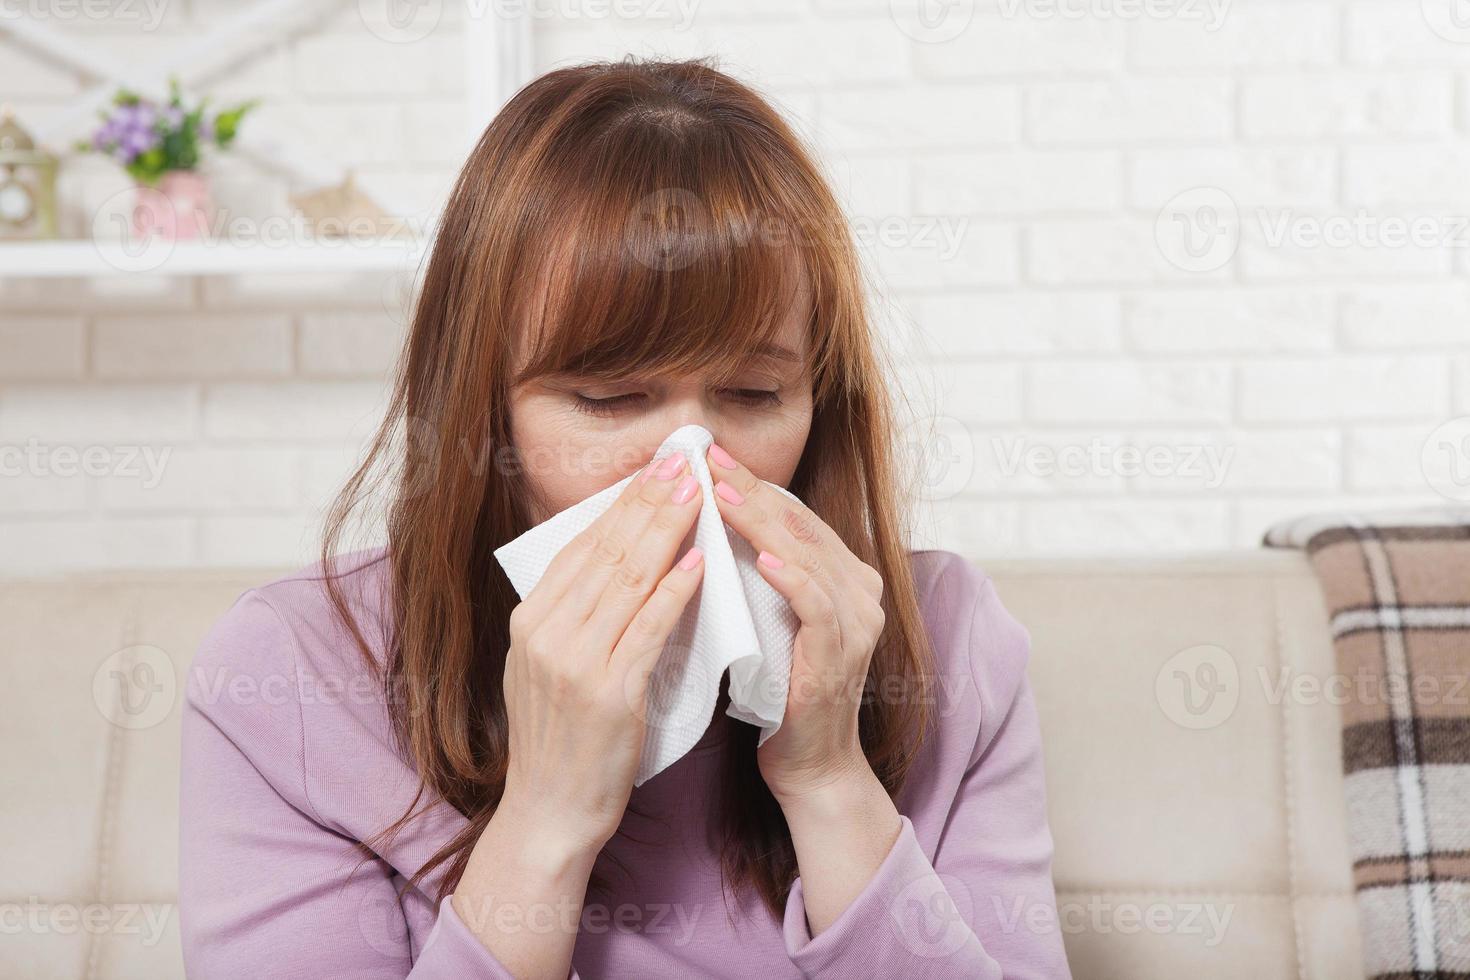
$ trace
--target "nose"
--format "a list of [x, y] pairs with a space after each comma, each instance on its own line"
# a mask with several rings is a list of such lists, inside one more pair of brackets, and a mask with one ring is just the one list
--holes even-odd
[[648, 434], [649, 441], [648, 456], [651, 457], [658, 448], [672, 433], [687, 425], [697, 425], [710, 432], [715, 442], [719, 439], [718, 424], [701, 400], [697, 397], [680, 400], [668, 406], [668, 410], [651, 419], [651, 428]]
[[717, 423], [701, 388], [697, 385], [691, 385], [685, 390], [679, 391], [668, 399], [665, 412], [660, 414], [658, 422], [663, 431], [655, 435], [659, 443], [679, 428], [688, 425], [699, 425], [717, 436], [716, 427]]

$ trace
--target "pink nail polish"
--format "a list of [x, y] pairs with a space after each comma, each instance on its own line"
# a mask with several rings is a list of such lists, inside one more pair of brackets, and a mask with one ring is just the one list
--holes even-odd
[[735, 468], [737, 465], [731, 456], [721, 447], [716, 443], [711, 443], [709, 450], [709, 454], [716, 464], [724, 468]]
[[682, 504], [687, 502], [694, 496], [698, 486], [698, 482], [692, 474], [686, 474], [674, 491], [672, 498], [675, 503]]
[[715, 489], [718, 495], [730, 503], [737, 505], [743, 503], [744, 499], [742, 495], [732, 486], [724, 481], [719, 481], [716, 485]]
[[670, 479], [678, 473], [683, 465], [685, 458], [682, 452], [677, 452], [664, 459], [655, 472], [655, 476], [661, 479]]
[[784, 561], [770, 553], [763, 550], [758, 554], [758, 562], [774, 569], [778, 569], [784, 566]]
[[690, 570], [697, 566], [702, 557], [702, 549], [694, 545], [679, 562], [679, 568], [686, 570]]

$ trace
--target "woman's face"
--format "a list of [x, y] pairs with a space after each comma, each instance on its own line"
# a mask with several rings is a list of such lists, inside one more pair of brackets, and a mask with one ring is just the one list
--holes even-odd
[[812, 417], [812, 384], [800, 317], [792, 316], [774, 345], [782, 349], [758, 356], [728, 385], [717, 388], [704, 372], [668, 379], [631, 377], [603, 385], [574, 377], [541, 378], [511, 389], [511, 434], [534, 492], [532, 506], [537, 523], [630, 475], [650, 459], [669, 434], [685, 424], [698, 424], [712, 432], [715, 441], [762, 480], [785, 487], [793, 476], [805, 447]]

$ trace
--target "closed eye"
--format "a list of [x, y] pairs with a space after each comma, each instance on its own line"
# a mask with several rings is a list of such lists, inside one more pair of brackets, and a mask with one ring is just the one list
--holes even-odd
[[[631, 393], [602, 398], [593, 398], [574, 392], [574, 406], [578, 411], [601, 417], [608, 417], [646, 397], [643, 393]], [[722, 389], [723, 393], [728, 397], [748, 407], [774, 407], [781, 403], [778, 391], [759, 389]]]

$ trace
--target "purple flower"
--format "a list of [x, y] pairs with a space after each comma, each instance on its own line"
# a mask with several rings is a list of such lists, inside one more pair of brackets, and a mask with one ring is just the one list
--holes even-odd
[[113, 114], [112, 119], [113, 124], [122, 130], [135, 128], [138, 124], [140, 105], [122, 105], [117, 107]]
[[[123, 165], [136, 165], [143, 154], [158, 154], [170, 136], [180, 133], [197, 118], [197, 137], [200, 141], [216, 139], [217, 120], [191, 116], [190, 111], [179, 99], [176, 92], [172, 98], [164, 102], [130, 97], [131, 101], [116, 102], [106, 110], [91, 138], [91, 147], [99, 152], [106, 153]], [[161, 160], [162, 167], [171, 166], [171, 160]], [[156, 169], [157, 161], [152, 161], [149, 169]]]
[[150, 149], [157, 144], [157, 134], [153, 132], [144, 130], [132, 130], [123, 137], [123, 144], [135, 154], [143, 152]]

